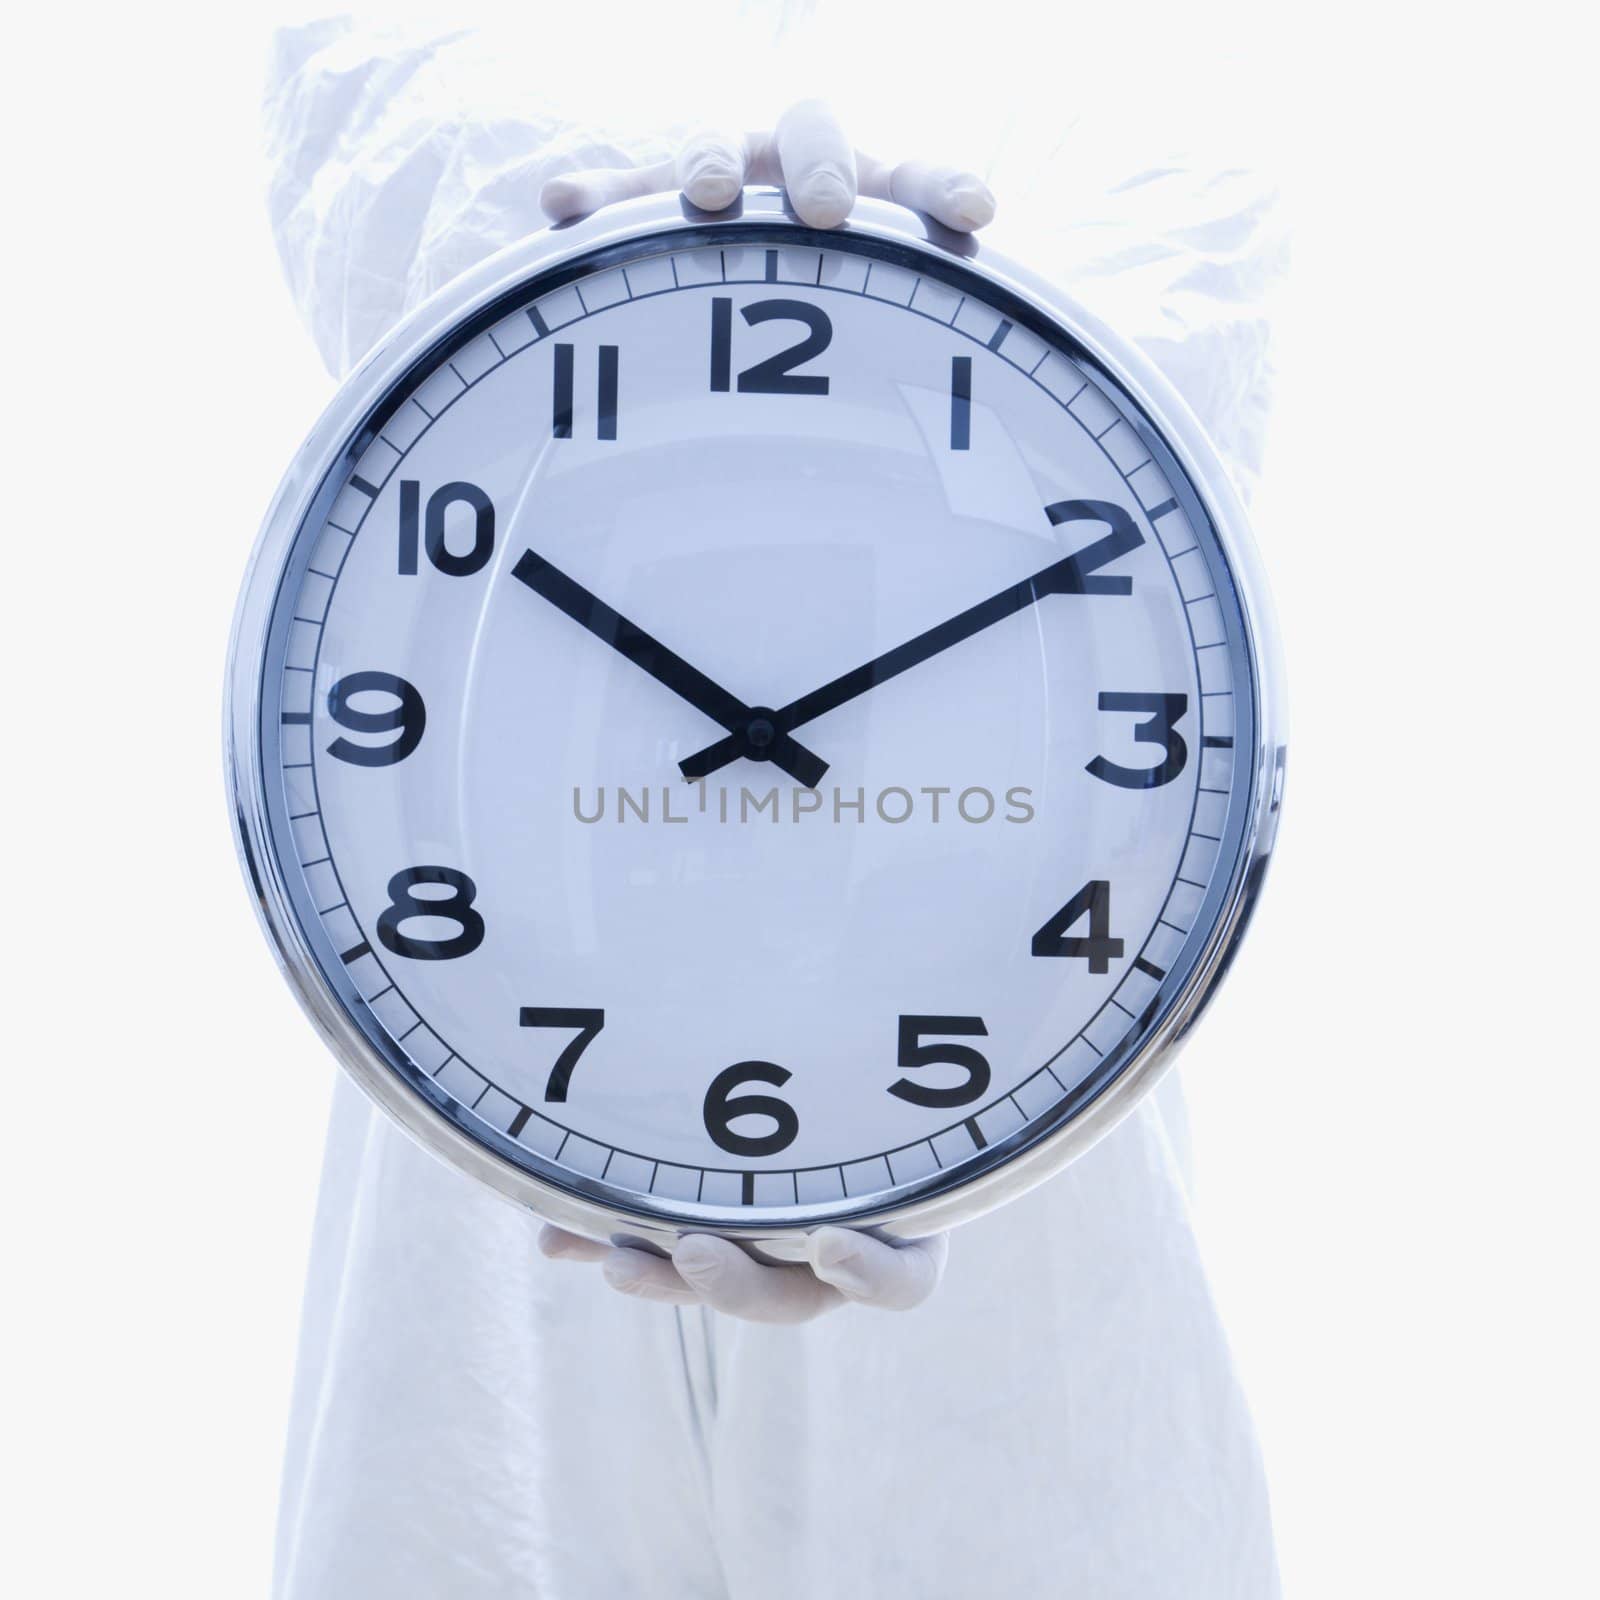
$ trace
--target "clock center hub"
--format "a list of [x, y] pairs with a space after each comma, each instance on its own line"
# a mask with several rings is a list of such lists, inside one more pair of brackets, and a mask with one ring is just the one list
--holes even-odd
[[769, 758], [770, 748], [778, 736], [778, 729], [774, 720], [776, 713], [769, 708], [755, 707], [743, 731], [743, 739], [751, 759], [764, 760]]

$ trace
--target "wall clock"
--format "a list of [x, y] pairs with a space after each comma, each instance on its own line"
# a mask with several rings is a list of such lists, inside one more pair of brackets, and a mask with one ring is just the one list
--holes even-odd
[[1284, 768], [1282, 708], [1266, 601], [1240, 507], [1201, 429], [1148, 363], [1074, 304], [985, 249], [894, 208], [864, 201], [844, 230], [809, 231], [770, 193], [748, 192], [737, 211], [709, 216], [654, 198], [539, 234], [451, 284], [406, 321], [348, 381], [291, 466], [252, 557], [230, 649], [227, 755], [238, 840], [254, 898], [289, 982], [346, 1069], [430, 1151], [567, 1228], [658, 1243], [685, 1229], [724, 1231], [782, 1257], [822, 1221], [910, 1236], [960, 1222], [1035, 1184], [1090, 1144], [1150, 1086], [1214, 988], [1245, 926], [1272, 846]]

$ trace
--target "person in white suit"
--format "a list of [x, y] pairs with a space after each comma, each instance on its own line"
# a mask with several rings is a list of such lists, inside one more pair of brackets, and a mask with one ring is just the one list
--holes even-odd
[[[1190, 1227], [1180, 1102], [1164, 1091], [1064, 1173], [997, 1213], [943, 1238], [897, 1249], [854, 1232], [821, 1229], [805, 1266], [765, 1267], [719, 1238], [684, 1240], [672, 1261], [560, 1234], [431, 1159], [341, 1079], [336, 1093], [312, 1255], [280, 1516], [275, 1593], [286, 1600], [669, 1596], [674, 1600], [869, 1600], [1062, 1593], [1108, 1600], [1269, 1600], [1278, 1590], [1262, 1465]], [[726, 206], [746, 182], [783, 182], [799, 214], [818, 227], [842, 223], [860, 191], [916, 207], [963, 231], [987, 224], [995, 203], [983, 181], [953, 169], [879, 163], [854, 151], [822, 105], [797, 105], [767, 134], [700, 132], [637, 148], [537, 112], [489, 116], [456, 110], [429, 80], [450, 72], [450, 41], [369, 39], [342, 21], [280, 35], [269, 102], [273, 221], [290, 284], [331, 369], [341, 374], [425, 295], [483, 256], [543, 225], [618, 199], [678, 185], [702, 208]], [[1248, 479], [1258, 459], [1260, 325], [1249, 313], [1183, 319], [1188, 275], [1200, 263], [1238, 277], [1261, 266], [1239, 235], [1256, 197], [1210, 181], [1186, 193], [1180, 243], [1157, 251], [1170, 276], [1158, 338], [1146, 341]]]

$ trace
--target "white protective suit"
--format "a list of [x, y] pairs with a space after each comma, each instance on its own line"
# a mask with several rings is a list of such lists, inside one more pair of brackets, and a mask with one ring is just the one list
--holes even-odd
[[[287, 1600], [485, 1600], [489, 1597], [694, 1600], [968, 1600], [1001, 1595], [1078, 1595], [1090, 1600], [1265, 1600], [1278, 1592], [1264, 1484], [1252, 1429], [1207, 1286], [1188, 1215], [1179, 1101], [1164, 1091], [1064, 1174], [955, 1236], [944, 1282], [925, 1307], [901, 1316], [849, 1306], [802, 1326], [771, 1327], [618, 1296], [595, 1271], [547, 1261], [536, 1250], [537, 1221], [423, 1154], [341, 1079], [336, 1094], [311, 1263], [281, 1512], [275, 1593]], [[644, 145], [541, 115], [534, 87], [519, 109], [462, 103], [457, 41], [375, 40], [334, 21], [280, 34], [268, 107], [273, 223], [291, 287], [331, 369], [341, 374], [420, 299], [493, 250], [541, 226], [537, 195], [551, 173], [670, 156], [671, 129]], [[1201, 178], [1181, 166], [1123, 166], [1119, 182], [1062, 178], [1061, 212], [994, 237], [1138, 339], [1184, 393], [1248, 488], [1258, 464], [1265, 407], [1261, 289], [1276, 256], [1259, 190], [1237, 173]], [[1054, 153], [1061, 171], [1116, 155], [1110, 129]], [[1002, 225], [1012, 199], [996, 181]]]

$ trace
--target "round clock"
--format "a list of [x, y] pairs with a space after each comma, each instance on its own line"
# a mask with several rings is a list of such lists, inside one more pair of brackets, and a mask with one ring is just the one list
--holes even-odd
[[619, 207], [509, 249], [432, 298], [354, 373], [297, 457], [270, 512], [244, 587], [231, 651], [228, 751], [237, 834], [253, 896], [291, 984], [347, 1069], [411, 1134], [444, 1159], [570, 1229], [661, 1244], [684, 1230], [721, 1231], [783, 1257], [825, 1221], [909, 1237], [960, 1222], [1037, 1183], [1107, 1130], [1151, 1084], [1219, 978], [1246, 922], [1271, 846], [1283, 774], [1282, 714], [1263, 593], [1239, 505], [1197, 424], [1151, 366], [1079, 308], [986, 250], [893, 208], [864, 202], [843, 230], [809, 231], [770, 193], [750, 193], [736, 211], [709, 217], [662, 198]]

